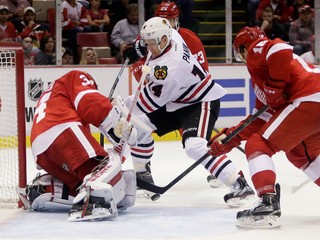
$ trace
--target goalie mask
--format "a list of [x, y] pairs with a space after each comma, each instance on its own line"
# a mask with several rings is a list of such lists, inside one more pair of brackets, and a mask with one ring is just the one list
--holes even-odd
[[243, 27], [237, 34], [234, 40], [233, 46], [234, 54], [235, 57], [237, 61], [241, 61], [245, 63], [246, 63], [246, 55], [247, 51], [252, 43], [257, 40], [266, 37], [265, 33], [258, 27]]
[[179, 14], [180, 14], [179, 10], [177, 6], [174, 2], [161, 2], [163, 3], [159, 4], [155, 12], [155, 16], [165, 18], [169, 21], [172, 27], [178, 31], [179, 29], [180, 24], [179, 21]]
[[[153, 17], [144, 23], [141, 29], [140, 34], [143, 41], [146, 46], [145, 41], [148, 40], [155, 40], [157, 45], [160, 52], [161, 53], [165, 50], [170, 43], [172, 36], [172, 28], [168, 20], [164, 18], [158, 17]], [[161, 41], [164, 36], [168, 37], [167, 38], [167, 42], [165, 46], [161, 49], [160, 46]]]

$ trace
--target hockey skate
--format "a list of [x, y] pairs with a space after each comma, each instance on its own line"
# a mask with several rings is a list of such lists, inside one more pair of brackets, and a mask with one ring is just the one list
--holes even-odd
[[110, 203], [106, 203], [103, 198], [99, 199], [91, 197], [90, 198], [89, 202], [84, 202], [82, 201], [76, 204], [74, 204], [69, 212], [69, 216], [68, 221], [72, 222], [87, 221], [98, 221], [105, 220], [105, 219], [117, 216], [117, 208], [114, 202], [115, 201], [110, 201]]
[[253, 194], [255, 194], [253, 190], [248, 184], [243, 176], [240, 176], [233, 185], [230, 186], [230, 193], [229, 193], [224, 196], [224, 200], [229, 206], [230, 207], [239, 207], [243, 205], [250, 199], [255, 195]]
[[257, 203], [257, 205], [250, 209], [238, 212], [236, 217], [237, 219], [237, 226], [245, 228], [273, 228], [280, 227], [278, 220], [281, 215], [280, 202], [280, 185], [276, 183], [275, 189], [277, 193], [269, 193], [265, 194], [261, 197]]
[[[137, 172], [136, 175], [137, 179], [142, 179], [142, 180], [151, 184], [154, 184], [154, 181], [151, 172], [150, 166], [150, 162], [146, 164], [146, 171], [141, 172]], [[141, 188], [137, 187], [137, 197], [144, 198], [151, 198], [153, 202], [159, 199], [161, 195], [160, 194], [151, 192]]]
[[222, 186], [223, 186], [222, 182], [214, 176], [212, 175], [208, 175], [207, 180], [207, 181], [209, 184], [211, 188], [218, 188]]

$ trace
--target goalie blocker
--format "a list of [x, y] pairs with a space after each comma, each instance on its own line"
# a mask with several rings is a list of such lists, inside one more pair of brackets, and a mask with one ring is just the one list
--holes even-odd
[[69, 211], [69, 221], [75, 221], [98, 220], [118, 216], [118, 210], [123, 211], [135, 204], [136, 192], [136, 180], [134, 170], [121, 171], [122, 164], [118, 155], [109, 150], [108, 153], [109, 156], [91, 173], [85, 177], [83, 183], [77, 196], [70, 196], [67, 189], [63, 183], [57, 179], [47, 174], [39, 175], [24, 189], [18, 189], [18, 194], [26, 209], [38, 211]]
[[[105, 136], [108, 140], [110, 142], [115, 146], [119, 145], [120, 140], [123, 136], [119, 132], [126, 132], [122, 130], [128, 125], [125, 120], [129, 113], [129, 109], [125, 105], [120, 96], [118, 96], [113, 99], [112, 104], [117, 111], [122, 122], [118, 124], [113, 128], [107, 127], [108, 123], [104, 122], [100, 125], [99, 129]], [[153, 131], [154, 130], [141, 120], [135, 116], [131, 114], [130, 124], [132, 124], [134, 133], [131, 133], [130, 137], [125, 137], [125, 139], [128, 139], [127, 142], [131, 146], [138, 142], [144, 141], [146, 138], [150, 136]], [[131, 141], [131, 139], [134, 135], [134, 141]], [[108, 118], [110, 119], [110, 114]]]

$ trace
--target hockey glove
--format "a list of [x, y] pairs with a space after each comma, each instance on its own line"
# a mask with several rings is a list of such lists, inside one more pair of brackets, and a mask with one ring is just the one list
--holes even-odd
[[241, 142], [241, 138], [238, 136], [234, 136], [228, 143], [224, 144], [221, 141], [231, 133], [233, 128], [224, 128], [221, 132], [217, 134], [212, 138], [210, 140], [208, 143], [209, 148], [210, 146], [209, 153], [212, 155], [216, 157], [225, 154], [229, 152], [235, 147], [239, 146]]
[[122, 117], [114, 128], [114, 134], [118, 137], [123, 139], [131, 146], [132, 146], [136, 145], [137, 139], [137, 131], [135, 127], [130, 123], [128, 122], [123, 118]]
[[120, 110], [118, 106], [113, 106], [108, 115], [99, 127], [99, 129], [107, 138], [111, 137], [116, 142], [120, 141], [119, 140], [112, 137], [112, 132], [114, 133], [115, 137], [120, 138], [118, 139], [122, 138], [130, 145], [135, 145], [137, 140], [137, 131], [135, 127], [130, 123], [127, 123], [124, 117], [122, 117], [121, 108]]
[[266, 98], [267, 105], [274, 110], [279, 108], [285, 105], [287, 102], [283, 89], [284, 88], [278, 88], [267, 86], [267, 84], [268, 83], [264, 82], [264, 91]]
[[140, 41], [136, 41], [128, 44], [123, 51], [123, 57], [124, 59], [128, 58], [129, 60], [129, 65], [135, 62], [139, 59], [142, 58], [147, 55], [147, 49], [144, 47], [140, 45]]

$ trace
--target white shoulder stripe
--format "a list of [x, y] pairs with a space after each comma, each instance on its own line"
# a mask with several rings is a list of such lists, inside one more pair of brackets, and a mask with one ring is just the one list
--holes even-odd
[[268, 60], [268, 58], [274, 53], [282, 50], [291, 49], [292, 51], [293, 47], [294, 46], [291, 46], [285, 43], [278, 43], [274, 45], [269, 49], [269, 50], [266, 57], [266, 60]]
[[97, 90], [91, 89], [89, 90], [81, 91], [76, 97], [74, 103], [76, 109], [77, 111], [78, 105], [79, 103], [82, 98], [85, 94], [98, 92]]

